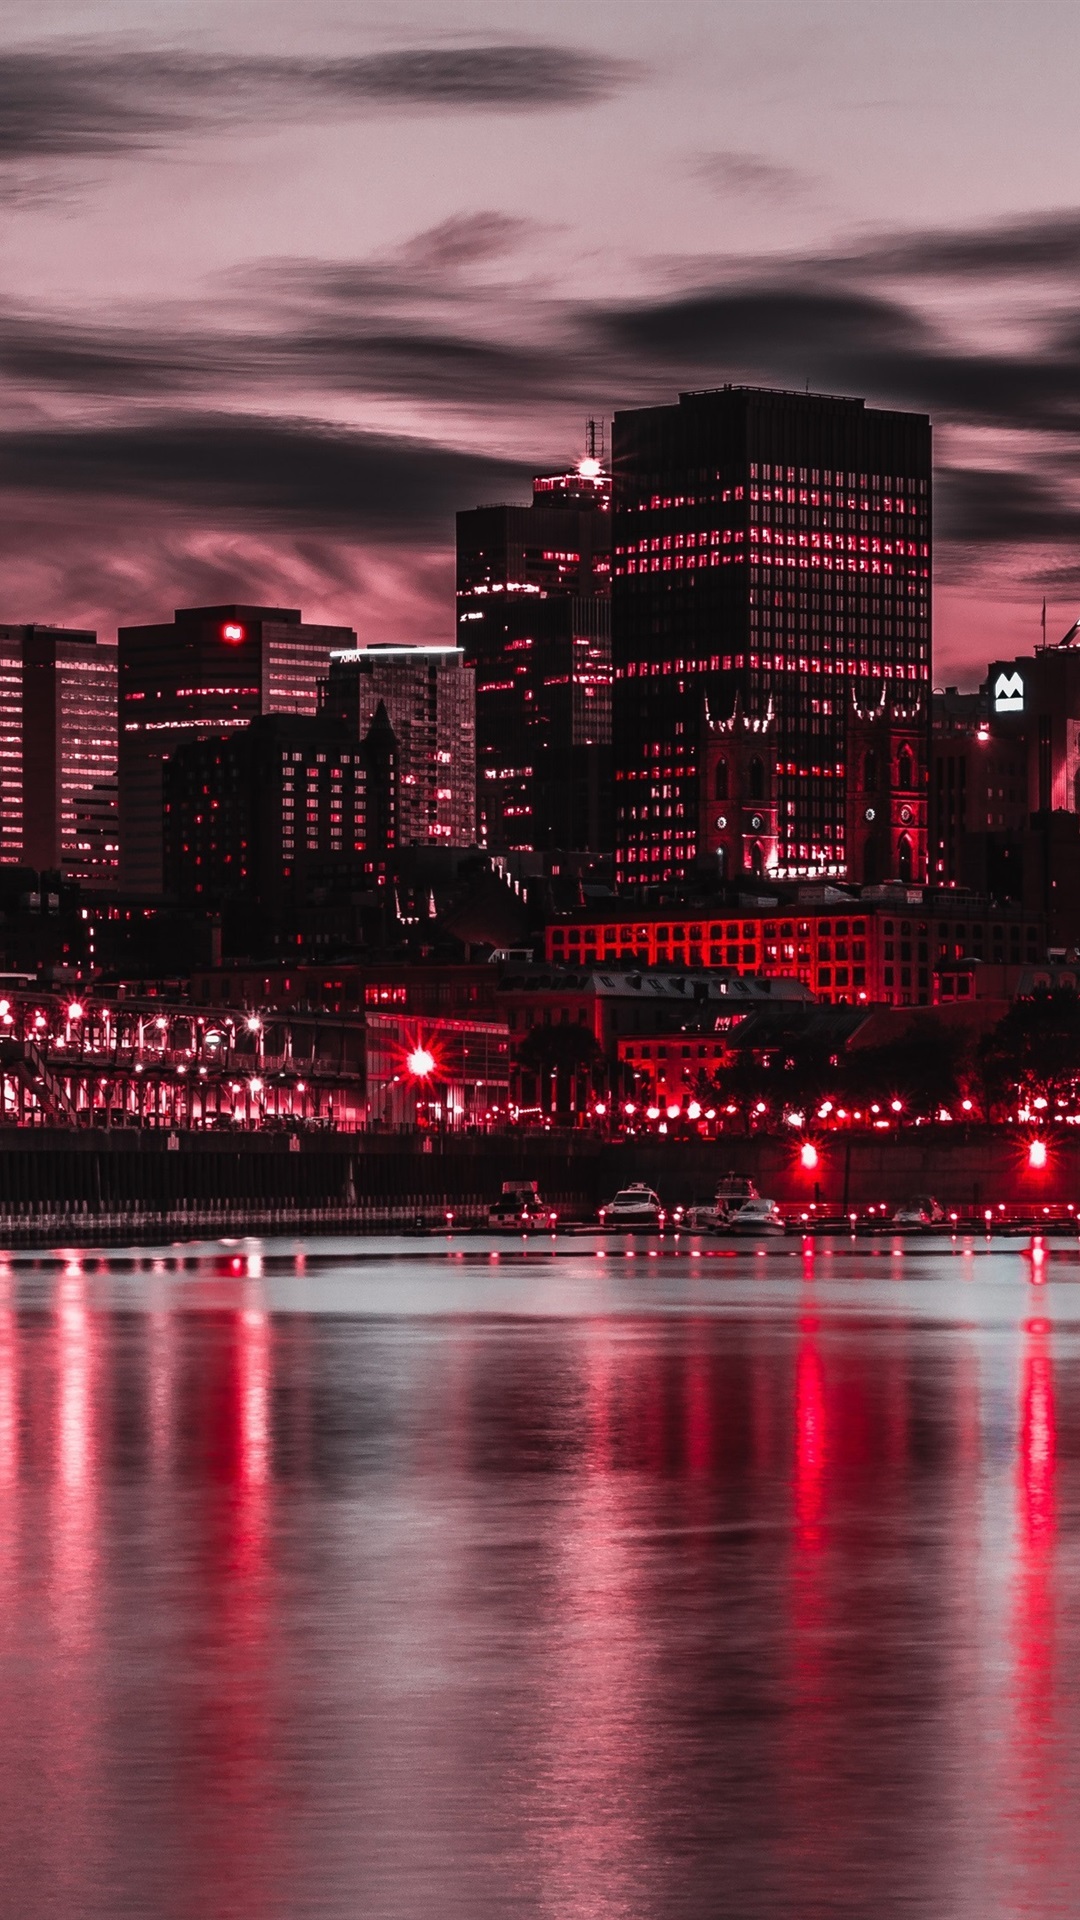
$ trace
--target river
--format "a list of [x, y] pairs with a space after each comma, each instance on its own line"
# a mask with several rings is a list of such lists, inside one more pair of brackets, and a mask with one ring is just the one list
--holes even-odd
[[303, 1920], [705, 1920], [924, 1920], [1075, 1915], [1080, 1904], [1080, 1256], [1076, 1242], [839, 1242], [656, 1246], [587, 1238], [558, 1242], [310, 1239], [0, 1258], [0, 1888], [3, 1912], [24, 1920]]

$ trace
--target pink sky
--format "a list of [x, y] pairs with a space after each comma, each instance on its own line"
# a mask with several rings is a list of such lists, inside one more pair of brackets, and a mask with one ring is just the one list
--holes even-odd
[[1080, 604], [1078, 468], [1080, 200], [1074, 119], [1080, 14], [1074, 5], [786, 0], [467, 5], [408, 3], [380, 12], [316, 0], [305, 6], [45, 0], [0, 53], [0, 203], [6, 294], [0, 306], [3, 617], [114, 626], [204, 599], [291, 601], [373, 638], [450, 635], [453, 508], [523, 493], [529, 471], [577, 452], [585, 418], [728, 379], [861, 393], [872, 403], [928, 408], [938, 431], [937, 679], [973, 684], [986, 660], [1033, 644], [1044, 591], [1051, 635], [1070, 625]]

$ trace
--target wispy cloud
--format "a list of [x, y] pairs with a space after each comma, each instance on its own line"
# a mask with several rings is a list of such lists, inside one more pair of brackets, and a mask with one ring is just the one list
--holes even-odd
[[99, 42], [63, 42], [56, 46], [12, 49], [0, 55], [0, 160], [109, 156], [160, 145], [202, 126], [257, 120], [268, 108], [295, 115], [333, 112], [344, 116], [379, 105], [418, 111], [534, 111], [584, 107], [602, 100], [629, 84], [638, 72], [629, 62], [550, 42], [400, 49], [362, 57], [333, 59], [197, 56], [178, 50], [106, 46]]
[[238, 526], [287, 526], [371, 534], [383, 540], [444, 532], [461, 503], [523, 490], [532, 469], [447, 446], [396, 436], [334, 430], [315, 422], [223, 413], [157, 414], [128, 425], [21, 431], [0, 435], [0, 489], [77, 498], [128, 497]]
[[689, 164], [690, 172], [720, 193], [775, 203], [793, 199], [805, 193], [811, 182], [810, 176], [802, 170], [779, 164], [754, 153], [722, 150], [696, 155]]

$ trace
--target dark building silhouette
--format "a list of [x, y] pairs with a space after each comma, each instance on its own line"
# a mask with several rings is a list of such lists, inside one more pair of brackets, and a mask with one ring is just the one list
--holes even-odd
[[165, 760], [184, 742], [244, 726], [260, 714], [289, 713], [314, 716], [319, 705], [319, 683], [327, 678], [331, 649], [356, 645], [350, 628], [304, 625], [299, 609], [226, 605], [176, 610], [173, 623], [124, 628], [118, 634], [120, 710], [119, 791], [122, 886], [129, 893], [159, 895], [163, 886], [162, 773]]
[[[853, 694], [866, 709], [884, 697], [907, 700], [928, 688], [931, 656], [931, 435], [926, 416], [868, 409], [861, 400], [730, 387], [680, 396], [678, 404], [617, 414], [613, 433], [613, 697], [617, 880], [625, 888], [675, 881], [730, 863], [730, 845], [702, 791], [702, 759], [711, 728], [738, 709], [748, 723], [771, 716], [776, 770], [776, 845], [767, 870], [776, 879], [849, 878], [846, 737]], [[753, 860], [755, 840], [747, 838], [742, 857]]]
[[1075, 627], [1058, 644], [1038, 647], [1032, 654], [991, 663], [979, 693], [963, 695], [951, 688], [933, 698], [931, 855], [933, 877], [938, 884], [974, 888], [1044, 915], [1052, 945], [1073, 945], [1080, 938], [1080, 638]]
[[610, 481], [595, 458], [586, 458], [573, 472], [537, 477], [531, 506], [490, 506], [457, 515], [457, 637], [476, 673], [477, 805], [480, 842], [494, 850], [611, 848]]
[[367, 893], [383, 883], [396, 840], [397, 747], [384, 709], [380, 707], [362, 742], [339, 720], [282, 715], [260, 716], [243, 728], [189, 742], [173, 754], [163, 771], [165, 881], [169, 892], [182, 904], [220, 908], [248, 900], [272, 916], [307, 903]]

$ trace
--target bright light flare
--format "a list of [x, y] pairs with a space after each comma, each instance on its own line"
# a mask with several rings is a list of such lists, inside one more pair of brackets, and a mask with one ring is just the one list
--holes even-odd
[[67, 1007], [67, 1016], [68, 1020], [73, 1021], [81, 1020], [84, 1016], [84, 1008], [82, 1004], [74, 999]]
[[813, 1171], [819, 1166], [819, 1156], [816, 1146], [808, 1141], [803, 1143], [800, 1152], [800, 1163], [804, 1170]]
[[434, 1056], [428, 1048], [418, 1045], [409, 1054], [406, 1062], [408, 1070], [413, 1077], [422, 1079], [430, 1077], [434, 1073], [436, 1065]]
[[1047, 1161], [1047, 1150], [1046, 1143], [1040, 1139], [1035, 1139], [1030, 1142], [1028, 1153], [1028, 1162], [1030, 1168], [1037, 1169], [1045, 1168]]

